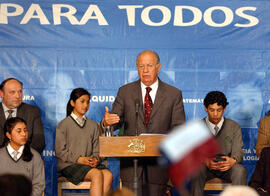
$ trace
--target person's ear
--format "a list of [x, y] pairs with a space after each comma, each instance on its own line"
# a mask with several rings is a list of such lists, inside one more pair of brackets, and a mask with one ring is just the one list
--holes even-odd
[[70, 103], [73, 108], [75, 104], [73, 100], [70, 100]]
[[205, 111], [208, 112], [208, 109], [204, 106]]
[[4, 91], [0, 90], [0, 98], [3, 98], [3, 92]]
[[159, 73], [161, 68], [161, 64], [159, 64], [157, 68], [158, 69], [158, 73]]
[[6, 136], [7, 136], [10, 141], [11, 139], [11, 134], [8, 132], [6, 132]]

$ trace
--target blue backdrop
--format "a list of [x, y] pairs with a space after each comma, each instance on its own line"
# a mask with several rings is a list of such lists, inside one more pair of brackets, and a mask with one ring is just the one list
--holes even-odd
[[[119, 87], [138, 78], [135, 63], [137, 54], [142, 50], [151, 49], [160, 54], [162, 69], [160, 75], [161, 79], [183, 91], [183, 98], [187, 120], [203, 118], [206, 114], [203, 108], [203, 98], [208, 91], [215, 90], [224, 91], [230, 102], [225, 116], [233, 119], [241, 125], [244, 142], [245, 157], [243, 163], [251, 175], [257, 160], [254, 149], [256, 142], [258, 123], [268, 109], [270, 101], [269, 80], [270, 45], [269, 38], [270, 2], [266, 0], [195, 0], [191, 1], [187, 0], [164, 1], [160, 0], [145, 1], [133, 0], [101, 0], [97, 1], [79, 0], [26, 0], [22, 1], [10, 0], [1, 0], [0, 7], [0, 80], [10, 77], [16, 77], [24, 83], [24, 102], [40, 106], [45, 130], [46, 142], [46, 147], [42, 155], [45, 162], [46, 172], [46, 196], [56, 195], [56, 160], [54, 153], [55, 128], [58, 122], [65, 117], [65, 107], [71, 90], [76, 87], [83, 87], [88, 89], [92, 95], [90, 109], [87, 116], [97, 122], [101, 120], [104, 114], [105, 106], [111, 107]], [[114, 174], [114, 188], [118, 186], [119, 168], [119, 163], [117, 159], [109, 159], [109, 166]]]

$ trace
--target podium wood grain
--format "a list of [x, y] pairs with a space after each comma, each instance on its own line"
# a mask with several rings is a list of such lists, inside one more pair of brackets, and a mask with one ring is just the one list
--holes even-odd
[[[160, 142], [165, 136], [123, 136], [109, 137], [105, 137], [101, 136], [99, 139], [99, 151], [100, 157], [149, 157], [160, 156], [159, 149], [158, 149]], [[133, 139], [138, 139], [143, 141], [145, 145], [145, 152], [138, 153], [130, 152], [128, 151], [128, 147]]]

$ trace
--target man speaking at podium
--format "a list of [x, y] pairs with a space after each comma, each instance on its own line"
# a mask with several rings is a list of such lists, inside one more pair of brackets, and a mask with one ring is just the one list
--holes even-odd
[[[161, 68], [160, 60], [157, 53], [153, 51], [142, 51], [137, 57], [136, 64], [140, 80], [121, 86], [113, 105], [110, 113], [108, 107], [105, 108], [105, 114], [102, 122], [103, 127], [112, 126], [114, 131], [124, 125], [124, 136], [132, 136], [139, 135], [143, 133], [154, 134], [167, 134], [172, 128], [185, 122], [185, 115], [181, 91], [174, 87], [163, 82], [158, 78], [158, 74]], [[156, 158], [138, 158], [138, 168], [137, 172], [138, 180], [138, 196], [161, 196], [165, 195], [166, 189], [166, 185], [168, 181], [168, 177], [165, 169], [158, 166]], [[120, 165], [120, 174], [123, 185], [133, 190], [134, 171], [133, 164], [133, 158], [121, 158]]]

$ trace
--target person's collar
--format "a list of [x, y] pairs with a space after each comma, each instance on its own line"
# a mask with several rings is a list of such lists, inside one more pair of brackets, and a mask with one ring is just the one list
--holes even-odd
[[[156, 91], [158, 87], [159, 83], [159, 79], [157, 79], [153, 84], [148, 87], [151, 87], [152, 90]], [[144, 84], [142, 83], [144, 82], [141, 82], [141, 89], [145, 89], [147, 87], [149, 86], [147, 86]]]
[[78, 117], [77, 115], [72, 112], [71, 115], [71, 116], [76, 122], [80, 127], [83, 127], [85, 123], [87, 118], [85, 117], [87, 116], [83, 115], [82, 118]]
[[9, 109], [2, 101], [2, 106], [5, 113], [7, 110], [12, 110], [16, 113], [17, 112], [17, 108]]
[[[7, 149], [10, 155], [12, 155], [15, 150], [14, 150], [10, 144], [10, 142], [7, 146]], [[24, 145], [20, 147], [17, 152], [19, 152], [20, 156], [22, 154], [24, 149]]]
[[72, 111], [71, 116], [74, 117], [72, 118], [76, 120], [77, 118], [80, 119], [86, 120], [86, 116], [84, 114], [81, 119], [80, 117], [79, 117], [74, 113]]
[[211, 127], [211, 128], [215, 129], [214, 128], [216, 125], [219, 129], [220, 130], [222, 126], [224, 121], [224, 119], [223, 115], [220, 121], [217, 125], [214, 124], [209, 121], [209, 117], [207, 115], [206, 120], [206, 121]]

